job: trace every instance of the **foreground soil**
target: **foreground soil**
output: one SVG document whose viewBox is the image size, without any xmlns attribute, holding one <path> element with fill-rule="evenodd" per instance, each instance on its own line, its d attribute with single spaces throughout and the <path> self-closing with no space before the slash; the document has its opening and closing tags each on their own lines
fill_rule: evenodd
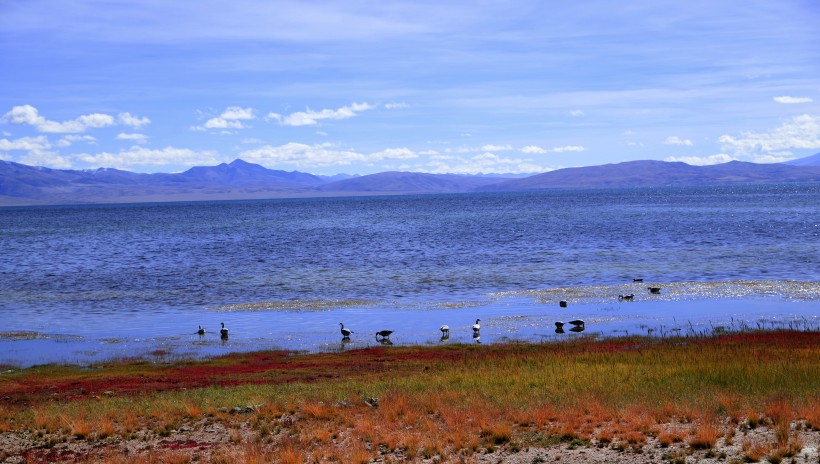
<svg viewBox="0 0 820 464">
<path fill-rule="evenodd" d="M 732 334 L 693 340 L 620 339 L 566 344 L 426 347 L 381 347 L 340 353 L 303 355 L 281 352 L 238 354 L 208 361 L 158 365 L 141 362 L 118 363 L 87 368 L 44 366 L 19 371 L 9 368 L 0 377 L 0 463 L 59 462 L 487 462 L 533 463 L 544 462 L 605 463 L 781 462 L 820 463 L 820 334 L 813 332 L 780 332 Z M 677 376 L 671 388 L 658 382 L 657 377 Z M 696 372 L 690 377 L 681 375 L 679 369 Z M 610 390 L 634 391 L 629 397 Z"/>
</svg>

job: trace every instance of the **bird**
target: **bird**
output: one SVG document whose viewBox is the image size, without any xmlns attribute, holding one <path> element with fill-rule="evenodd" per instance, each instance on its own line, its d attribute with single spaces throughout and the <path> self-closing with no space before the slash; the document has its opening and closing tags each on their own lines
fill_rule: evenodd
<svg viewBox="0 0 820 464">
<path fill-rule="evenodd" d="M 653 294 L 659 294 L 661 290 L 661 288 L 659 287 L 648 287 L 648 290 Z"/>
<path fill-rule="evenodd" d="M 559 301 L 559 306 L 563 308 L 566 308 L 568 306 L 568 302 L 566 300 L 563 300 Z"/>
<path fill-rule="evenodd" d="M 341 333 L 343 336 L 343 338 L 349 338 L 353 331 L 345 328 L 343 323 L 340 323 L 341 329 Z"/>
<path fill-rule="evenodd" d="M 472 327 L 474 334 L 474 335 L 479 333 L 480 331 L 480 319 L 476 319 L 476 322 Z"/>
<path fill-rule="evenodd" d="M 221 328 L 220 330 L 221 338 L 226 339 L 228 338 L 228 333 L 229 331 L 225 326 L 224 322 L 221 322 Z"/>
<path fill-rule="evenodd" d="M 619 301 L 634 301 L 634 294 L 629 294 L 625 295 L 619 295 L 618 298 Z"/>
<path fill-rule="evenodd" d="M 568 322 L 570 324 L 577 327 L 584 326 L 585 324 L 583 320 L 573 320 Z"/>
<path fill-rule="evenodd" d="M 638 283 L 643 282 L 643 278 L 633 278 L 633 282 Z"/>
<path fill-rule="evenodd" d="M 201 325 L 197 326 L 199 327 L 197 333 L 199 335 L 204 335 L 205 333 L 205 329 L 201 327 Z"/>
<path fill-rule="evenodd" d="M 394 332 L 391 330 L 382 330 L 378 332 L 376 332 L 376 336 L 377 338 L 381 336 L 384 340 L 384 338 L 389 338 L 389 336 Z"/>
<path fill-rule="evenodd" d="M 442 331 L 442 336 L 449 336 L 449 334 L 450 330 L 448 325 L 442 325 L 440 328 L 441 333 Z"/>
<path fill-rule="evenodd" d="M 558 322 L 555 322 L 556 329 L 562 329 L 565 324 L 565 323 L 561 321 L 556 321 Z"/>
</svg>

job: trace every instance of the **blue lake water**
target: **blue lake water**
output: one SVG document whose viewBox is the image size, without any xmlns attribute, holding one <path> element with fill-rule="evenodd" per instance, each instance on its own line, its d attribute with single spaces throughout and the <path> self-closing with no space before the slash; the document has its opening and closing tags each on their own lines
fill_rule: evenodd
<svg viewBox="0 0 820 464">
<path fill-rule="evenodd" d="M 196 357 L 253 349 L 337 350 L 376 344 L 375 330 L 393 329 L 392 343 L 441 343 L 439 325 L 451 325 L 449 344 L 514 340 L 537 341 L 591 334 L 601 335 L 694 330 L 732 324 L 820 325 L 820 184 L 729 187 L 570 191 L 505 194 L 476 194 L 46 207 L 0 208 L 0 316 L 0 364 L 25 365 L 48 362 L 83 363 L 115 357 Z M 586 320 L 584 333 L 555 334 L 553 322 L 578 318 Z M 356 331 L 350 342 L 341 343 L 339 321 Z M 483 319 L 480 339 L 474 340 L 470 328 L 477 318 Z M 216 331 L 223 320 L 232 332 L 223 342 Z M 635 293 L 635 302 L 618 301 L 618 294 Z M 199 324 L 209 330 L 203 338 L 193 334 Z M 649 294 L 647 286 L 662 287 L 660 295 Z"/>
</svg>

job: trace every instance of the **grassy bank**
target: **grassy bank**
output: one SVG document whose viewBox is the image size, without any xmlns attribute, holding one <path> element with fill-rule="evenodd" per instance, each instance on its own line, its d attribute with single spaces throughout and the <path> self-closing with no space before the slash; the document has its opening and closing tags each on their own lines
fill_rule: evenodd
<svg viewBox="0 0 820 464">
<path fill-rule="evenodd" d="M 467 459 L 477 454 L 555 446 L 605 446 L 641 452 L 648 442 L 708 454 L 718 441 L 738 440 L 737 431 L 764 425 L 775 431 L 774 438 L 744 444 L 749 459 L 795 455 L 801 446 L 796 432 L 820 428 L 820 335 L 816 332 L 769 331 L 694 338 L 582 340 L 569 343 L 428 347 L 383 347 L 336 354 L 292 355 L 284 352 L 236 355 L 205 362 L 158 366 L 145 363 L 123 363 L 87 369 L 45 366 L 0 375 L 0 430 L 7 435 L 25 436 L 33 445 L 19 455 L 36 460 L 71 442 L 99 445 L 80 449 L 99 460 L 125 463 L 131 458 L 187 461 L 193 459 L 228 462 L 256 460 L 366 462 L 370 459 L 450 460 Z M 214 441 L 199 440 L 183 432 L 209 429 L 221 437 Z M 126 442 L 147 444 L 128 455 L 119 452 Z"/>
</svg>

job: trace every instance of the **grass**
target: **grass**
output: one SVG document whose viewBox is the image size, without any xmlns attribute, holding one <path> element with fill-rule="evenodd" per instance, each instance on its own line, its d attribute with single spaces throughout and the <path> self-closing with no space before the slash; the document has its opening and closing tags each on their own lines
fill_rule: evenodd
<svg viewBox="0 0 820 464">
<path fill-rule="evenodd" d="M 239 354 L 213 360 L 160 366 L 138 362 L 110 364 L 89 369 L 60 366 L 41 366 L 0 376 L 0 432 L 62 434 L 78 440 L 143 439 L 150 444 L 164 438 L 171 444 L 181 428 L 225 426 L 224 441 L 195 448 L 213 462 L 301 462 L 310 461 L 365 462 L 379 456 L 407 459 L 466 458 L 473 454 L 529 446 L 590 446 L 597 443 L 641 450 L 649 437 L 657 437 L 661 446 L 711 450 L 721 437 L 733 438 L 724 424 L 748 427 L 767 424 L 775 430 L 774 443 L 743 443 L 748 460 L 788 456 L 796 447 L 791 424 L 798 420 L 807 427 L 820 427 L 820 333 L 793 331 L 726 333 L 713 337 L 586 339 L 563 343 L 430 347 L 381 347 L 335 354 L 294 355 L 281 352 Z M 144 451 L 139 459 L 182 460 L 193 455 L 190 450 Z M 97 456 L 106 461 L 115 462 L 123 456 Z"/>
</svg>

